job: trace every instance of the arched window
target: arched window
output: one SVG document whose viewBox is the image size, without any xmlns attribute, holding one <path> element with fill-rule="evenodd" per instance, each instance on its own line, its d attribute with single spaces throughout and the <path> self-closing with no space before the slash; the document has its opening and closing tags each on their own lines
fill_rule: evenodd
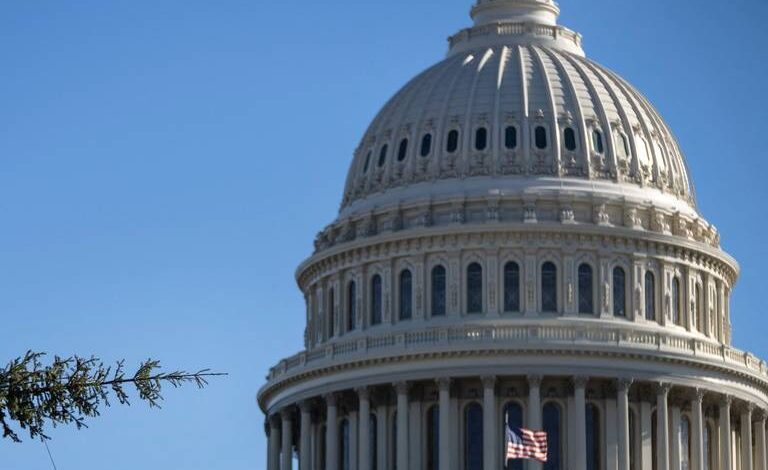
<svg viewBox="0 0 768 470">
<path fill-rule="evenodd" d="M 446 315 L 446 269 L 441 265 L 433 267 L 431 274 L 431 315 L 435 317 Z"/>
<path fill-rule="evenodd" d="M 587 470 L 601 470 L 601 443 L 600 414 L 598 408 L 594 405 L 590 403 L 586 405 L 586 433 L 587 455 Z"/>
<path fill-rule="evenodd" d="M 547 148 L 547 133 L 546 129 L 542 126 L 537 126 L 535 129 L 535 144 L 536 148 L 542 150 Z"/>
<path fill-rule="evenodd" d="M 350 440 L 350 428 L 348 420 L 344 419 L 340 424 L 339 435 L 339 442 L 340 470 L 350 470 L 351 463 Z"/>
<path fill-rule="evenodd" d="M 412 308 L 413 304 L 412 299 L 412 274 L 410 270 L 403 270 L 400 275 L 400 287 L 399 291 L 400 295 L 400 299 L 399 320 L 410 320 L 412 317 Z"/>
<path fill-rule="evenodd" d="M 654 321 L 656 320 L 656 299 L 655 276 L 651 271 L 647 271 L 645 275 L 645 316 L 647 320 Z"/>
<path fill-rule="evenodd" d="M 505 129 L 505 148 L 510 150 L 517 148 L 517 128 L 513 126 L 507 126 Z"/>
<path fill-rule="evenodd" d="M 363 172 L 364 174 L 367 173 L 370 165 L 370 160 L 372 155 L 372 151 L 369 151 L 366 156 L 364 164 Z"/>
<path fill-rule="evenodd" d="M 602 132 L 596 129 L 593 132 L 593 138 L 594 150 L 598 153 L 602 154 L 604 151 L 604 144 L 603 139 Z"/>
<path fill-rule="evenodd" d="M 561 431 L 562 427 L 561 408 L 556 403 L 550 402 L 544 405 L 542 418 L 544 430 L 547 434 L 548 446 L 547 462 L 543 466 L 543 470 L 563 470 L 562 465 L 562 442 Z"/>
<path fill-rule="evenodd" d="M 459 138 L 459 131 L 454 129 L 449 132 L 447 138 L 446 146 L 446 150 L 448 153 L 452 153 L 456 152 L 458 148 Z"/>
<path fill-rule="evenodd" d="M 353 280 L 348 284 L 347 307 L 347 331 L 352 331 L 356 328 L 357 305 L 357 298 L 356 284 Z"/>
<path fill-rule="evenodd" d="M 514 262 L 508 262 L 504 268 L 504 312 L 520 312 L 520 269 L 518 264 Z"/>
<path fill-rule="evenodd" d="M 336 315 L 335 294 L 334 289 L 330 289 L 329 294 L 328 303 L 329 301 L 328 310 L 328 316 L 326 324 L 327 330 L 327 338 L 332 338 L 334 335 L 334 323 Z"/>
<path fill-rule="evenodd" d="M 626 317 L 626 271 L 621 267 L 615 267 L 613 271 L 613 316 Z"/>
<path fill-rule="evenodd" d="M 564 142 L 565 146 L 568 151 L 573 151 L 577 148 L 575 131 L 570 127 L 566 127 L 564 131 Z"/>
<path fill-rule="evenodd" d="M 422 138 L 420 152 L 421 157 L 427 157 L 431 153 L 432 139 L 432 134 L 425 134 Z"/>
<path fill-rule="evenodd" d="M 467 268 L 467 313 L 473 314 L 482 313 L 483 307 L 483 278 L 482 267 L 477 263 L 472 263 Z"/>
<path fill-rule="evenodd" d="M 481 127 L 476 130 L 475 135 L 475 148 L 477 151 L 481 151 L 485 150 L 487 146 L 488 136 L 488 132 L 485 127 Z"/>
<path fill-rule="evenodd" d="M 379 275 L 375 275 L 372 279 L 371 284 L 371 324 L 376 325 L 380 324 L 382 320 L 382 280 Z"/>
<path fill-rule="evenodd" d="M 680 452 L 680 470 L 690 470 L 691 460 L 691 444 L 690 423 L 687 417 L 683 416 L 680 422 L 679 432 Z"/>
<path fill-rule="evenodd" d="M 378 470 L 378 445 L 377 447 L 378 435 L 377 416 L 371 412 L 370 416 L 369 427 L 369 451 L 370 457 L 369 468 L 372 470 Z"/>
<path fill-rule="evenodd" d="M 584 314 L 594 314 L 594 300 L 593 277 L 593 270 L 591 266 L 587 264 L 581 264 L 578 269 L 578 297 L 579 313 Z"/>
<path fill-rule="evenodd" d="M 466 407 L 464 415 L 465 420 L 464 435 L 464 470 L 483 470 L 483 408 L 477 403 L 472 403 Z"/>
<path fill-rule="evenodd" d="M 683 324 L 681 310 L 681 300 L 680 283 L 679 278 L 675 277 L 672 282 L 671 309 L 672 320 L 675 325 L 682 326 Z"/>
<path fill-rule="evenodd" d="M 378 166 L 381 167 L 385 164 L 387 156 L 388 150 L 388 144 L 387 146 L 386 144 L 381 147 L 378 162 Z"/>
<path fill-rule="evenodd" d="M 426 470 L 439 470 L 439 405 L 434 405 L 428 409 L 427 414 L 426 439 Z"/>
<path fill-rule="evenodd" d="M 402 162 L 403 161 L 404 161 L 407 156 L 408 144 L 408 140 L 407 138 L 403 138 L 399 144 L 397 160 Z"/>
<path fill-rule="evenodd" d="M 509 427 L 514 432 L 518 433 L 519 428 L 523 427 L 523 408 L 518 404 L 510 401 L 504 408 L 503 413 L 504 425 Z M 506 464 L 504 468 L 507 470 L 523 470 L 523 460 L 518 459 L 512 460 L 505 460 Z"/>
<path fill-rule="evenodd" d="M 623 156 L 627 158 L 631 155 L 631 151 L 629 143 L 626 135 L 622 133 L 619 133 L 620 138 L 622 145 L 623 152 Z"/>
<path fill-rule="evenodd" d="M 547 313 L 556 313 L 558 309 L 557 276 L 557 269 L 553 262 L 547 262 L 542 265 L 541 272 L 541 292 L 542 312 Z"/>
</svg>

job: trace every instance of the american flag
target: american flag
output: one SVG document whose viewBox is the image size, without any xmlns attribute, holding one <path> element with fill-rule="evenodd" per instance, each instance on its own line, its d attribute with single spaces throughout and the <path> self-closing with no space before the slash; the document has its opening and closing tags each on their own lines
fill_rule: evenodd
<svg viewBox="0 0 768 470">
<path fill-rule="evenodd" d="M 519 433 L 514 433 L 507 424 L 506 429 L 506 459 L 534 459 L 543 462 L 547 462 L 547 432 L 535 431 L 522 428 L 518 429 Z"/>
</svg>

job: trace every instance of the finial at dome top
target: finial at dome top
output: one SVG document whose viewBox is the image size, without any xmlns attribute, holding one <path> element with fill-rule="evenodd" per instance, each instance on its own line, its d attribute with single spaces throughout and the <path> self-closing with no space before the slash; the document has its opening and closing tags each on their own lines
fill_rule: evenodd
<svg viewBox="0 0 768 470">
<path fill-rule="evenodd" d="M 557 19 L 560 12 L 558 5 L 554 0 L 477 0 L 471 11 L 471 15 L 474 20 L 476 26 L 493 23 L 534 23 L 553 26 L 557 24 Z"/>
</svg>

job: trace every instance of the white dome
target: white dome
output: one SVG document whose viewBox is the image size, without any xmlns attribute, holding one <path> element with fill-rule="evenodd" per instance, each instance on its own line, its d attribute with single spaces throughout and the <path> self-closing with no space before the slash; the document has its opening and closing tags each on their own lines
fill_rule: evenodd
<svg viewBox="0 0 768 470">
<path fill-rule="evenodd" d="M 541 0 L 516 1 L 486 0 L 476 5 L 472 12 L 476 25 L 453 36 L 448 57 L 411 80 L 379 112 L 360 143 L 348 175 L 340 219 L 389 205 L 407 203 L 413 199 L 520 193 L 543 187 L 578 193 L 604 194 L 607 198 L 625 197 L 652 202 L 654 206 L 696 218 L 694 189 L 680 148 L 669 128 L 647 99 L 618 75 L 584 57 L 580 44 L 581 36 L 555 24 L 558 8 L 553 2 Z"/>
</svg>

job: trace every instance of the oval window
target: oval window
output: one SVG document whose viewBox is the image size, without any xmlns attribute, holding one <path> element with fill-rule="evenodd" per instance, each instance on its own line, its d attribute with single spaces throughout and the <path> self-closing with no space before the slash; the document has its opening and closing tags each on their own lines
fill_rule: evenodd
<svg viewBox="0 0 768 470">
<path fill-rule="evenodd" d="M 576 139 L 575 132 L 572 128 L 568 127 L 564 129 L 564 143 L 567 150 L 572 151 L 576 150 Z"/>
<path fill-rule="evenodd" d="M 381 149 L 378 161 L 378 166 L 381 167 L 385 164 L 387 156 L 388 149 L 388 145 L 385 144 Z"/>
<path fill-rule="evenodd" d="M 407 155 L 408 144 L 408 140 L 409 139 L 405 138 L 401 140 L 398 151 L 398 158 L 397 156 L 398 161 L 404 161 Z"/>
<path fill-rule="evenodd" d="M 425 134 L 422 139 L 420 153 L 422 157 L 427 157 L 431 153 L 432 139 L 432 134 Z"/>
<path fill-rule="evenodd" d="M 602 134 L 599 130 L 594 130 L 593 133 L 593 139 L 594 143 L 595 151 L 602 154 L 604 151 L 604 146 Z"/>
<path fill-rule="evenodd" d="M 488 132 L 486 128 L 482 127 L 476 130 L 475 139 L 475 150 L 482 151 L 486 149 L 487 145 L 488 136 Z"/>
<path fill-rule="evenodd" d="M 517 146 L 517 131 L 516 127 L 512 126 L 508 126 L 505 130 L 505 147 L 508 149 L 515 149 Z"/>
<path fill-rule="evenodd" d="M 459 132 L 456 130 L 451 130 L 449 133 L 447 138 L 446 149 L 448 153 L 455 153 L 458 148 Z"/>
<path fill-rule="evenodd" d="M 547 133 L 546 129 L 542 126 L 538 126 L 535 130 L 535 144 L 538 149 L 542 150 L 547 148 Z"/>
</svg>

